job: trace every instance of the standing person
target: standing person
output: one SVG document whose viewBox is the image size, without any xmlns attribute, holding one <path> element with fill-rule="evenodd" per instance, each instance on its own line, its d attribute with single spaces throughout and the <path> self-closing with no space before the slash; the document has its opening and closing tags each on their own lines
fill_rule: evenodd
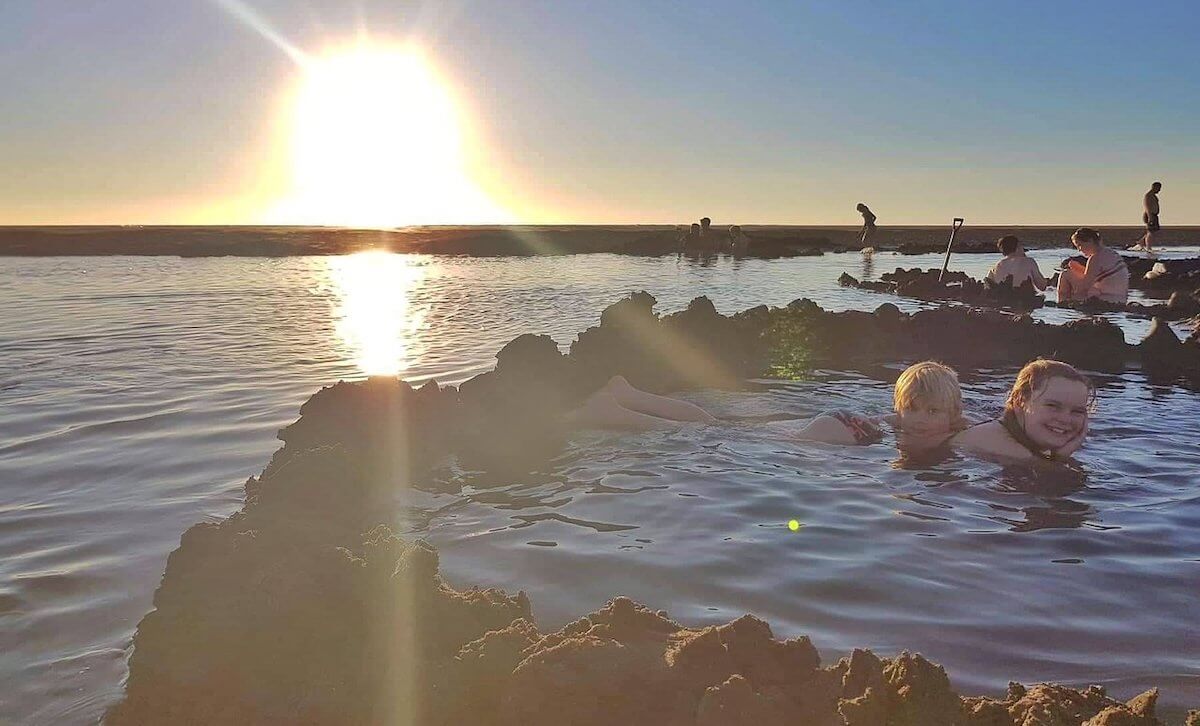
<svg viewBox="0 0 1200 726">
<path fill-rule="evenodd" d="M 1160 209 L 1158 195 L 1162 187 L 1161 182 L 1154 181 L 1148 192 L 1144 195 L 1143 204 L 1144 209 L 1143 220 L 1146 230 L 1144 235 L 1131 249 L 1144 251 L 1148 254 L 1153 254 L 1153 244 L 1160 229 L 1159 216 Z"/>
<path fill-rule="evenodd" d="M 736 256 L 741 256 L 746 254 L 748 250 L 750 242 L 749 238 L 745 235 L 740 226 L 734 225 L 729 227 L 729 238 L 730 252 Z"/>
<path fill-rule="evenodd" d="M 1072 243 L 1087 259 L 1086 266 L 1074 260 L 1068 262 L 1066 268 L 1061 271 L 1057 289 L 1059 302 L 1092 298 L 1123 304 L 1127 302 L 1129 283 L 1129 272 L 1124 260 L 1117 252 L 1102 244 L 1099 232 L 1091 228 L 1081 227 L 1071 236 Z"/>
<path fill-rule="evenodd" d="M 861 231 L 860 242 L 863 248 L 870 247 L 869 242 L 873 239 L 876 228 L 876 217 L 866 205 L 862 203 L 857 203 L 856 208 L 863 218 L 863 226 Z"/>
<path fill-rule="evenodd" d="M 987 275 L 987 279 L 995 283 L 1000 283 L 1009 279 L 1013 288 L 1020 287 L 1027 279 L 1039 292 L 1047 287 L 1047 281 L 1041 273 L 1036 261 L 1025 255 L 1022 244 L 1015 235 L 1007 235 L 997 240 L 997 248 L 1005 256 L 993 266 Z"/>
</svg>

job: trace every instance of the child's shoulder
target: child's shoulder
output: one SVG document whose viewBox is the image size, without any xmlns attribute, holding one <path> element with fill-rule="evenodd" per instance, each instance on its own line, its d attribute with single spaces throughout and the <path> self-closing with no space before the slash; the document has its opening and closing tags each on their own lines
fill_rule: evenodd
<svg viewBox="0 0 1200 726">
<path fill-rule="evenodd" d="M 1006 459 L 1026 459 L 1030 458 L 1029 452 L 1012 438 L 1000 422 L 996 421 L 988 421 L 963 430 L 952 438 L 950 443 L 953 446 L 971 450 L 981 454 L 999 457 Z"/>
</svg>

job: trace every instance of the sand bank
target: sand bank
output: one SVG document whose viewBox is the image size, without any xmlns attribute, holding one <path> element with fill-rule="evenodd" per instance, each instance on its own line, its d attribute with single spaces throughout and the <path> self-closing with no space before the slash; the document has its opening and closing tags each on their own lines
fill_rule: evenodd
<svg viewBox="0 0 1200 726">
<path fill-rule="evenodd" d="M 644 255 L 674 254 L 679 247 L 674 225 L 575 225 L 547 226 L 412 227 L 387 230 L 371 230 L 313 227 L 145 226 L 111 227 L 0 227 L 0 256 L 155 255 L 196 257 L 213 256 L 267 257 L 345 254 L 367 250 L 475 256 L 517 256 L 573 254 L 601 252 Z M 798 255 L 859 248 L 857 226 L 816 226 L 742 225 L 751 242 L 748 255 L 766 257 Z M 994 241 L 1004 234 L 1017 233 L 1028 247 L 1067 247 L 1073 227 L 967 227 L 960 231 L 956 247 L 960 252 L 995 252 Z M 900 249 L 908 253 L 944 251 L 949 227 L 935 226 L 881 227 L 872 244 L 878 249 Z M 1160 245 L 1200 244 L 1200 227 L 1182 227 L 1162 230 Z M 1142 234 L 1140 227 L 1102 227 L 1104 238 L 1124 247 Z M 724 239 L 727 224 L 716 224 L 716 234 Z"/>
</svg>

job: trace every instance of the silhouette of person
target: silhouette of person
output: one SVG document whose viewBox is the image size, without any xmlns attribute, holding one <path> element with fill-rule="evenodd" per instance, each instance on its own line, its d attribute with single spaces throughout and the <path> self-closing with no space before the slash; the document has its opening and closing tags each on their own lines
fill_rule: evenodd
<svg viewBox="0 0 1200 726">
<path fill-rule="evenodd" d="M 1154 242 L 1160 229 L 1159 216 L 1160 208 L 1157 194 L 1162 188 L 1161 182 L 1154 181 L 1143 199 L 1143 220 L 1146 230 L 1143 237 L 1134 245 L 1134 249 L 1140 249 L 1152 255 Z"/>
<path fill-rule="evenodd" d="M 750 241 L 739 225 L 734 225 L 729 228 L 729 240 L 730 252 L 736 256 L 741 256 L 746 254 L 748 250 Z"/>
<path fill-rule="evenodd" d="M 862 203 L 857 203 L 856 208 L 863 218 L 863 225 L 860 237 L 860 244 L 864 247 L 870 247 L 870 242 L 874 236 L 876 228 L 876 217 L 866 205 Z"/>
<path fill-rule="evenodd" d="M 711 232 L 710 228 L 711 224 L 711 218 L 705 217 L 700 220 L 701 232 L 700 231 L 701 236 L 707 237 Z"/>
</svg>

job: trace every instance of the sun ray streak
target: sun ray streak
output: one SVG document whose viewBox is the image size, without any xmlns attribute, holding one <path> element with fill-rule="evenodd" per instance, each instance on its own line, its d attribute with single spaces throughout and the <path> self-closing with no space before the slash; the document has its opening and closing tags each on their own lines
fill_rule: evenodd
<svg viewBox="0 0 1200 726">
<path fill-rule="evenodd" d="M 219 6 L 243 24 L 250 28 L 281 50 L 292 60 L 299 65 L 304 66 L 308 61 L 308 56 L 277 31 L 254 9 L 240 0 L 212 0 Z"/>
</svg>

